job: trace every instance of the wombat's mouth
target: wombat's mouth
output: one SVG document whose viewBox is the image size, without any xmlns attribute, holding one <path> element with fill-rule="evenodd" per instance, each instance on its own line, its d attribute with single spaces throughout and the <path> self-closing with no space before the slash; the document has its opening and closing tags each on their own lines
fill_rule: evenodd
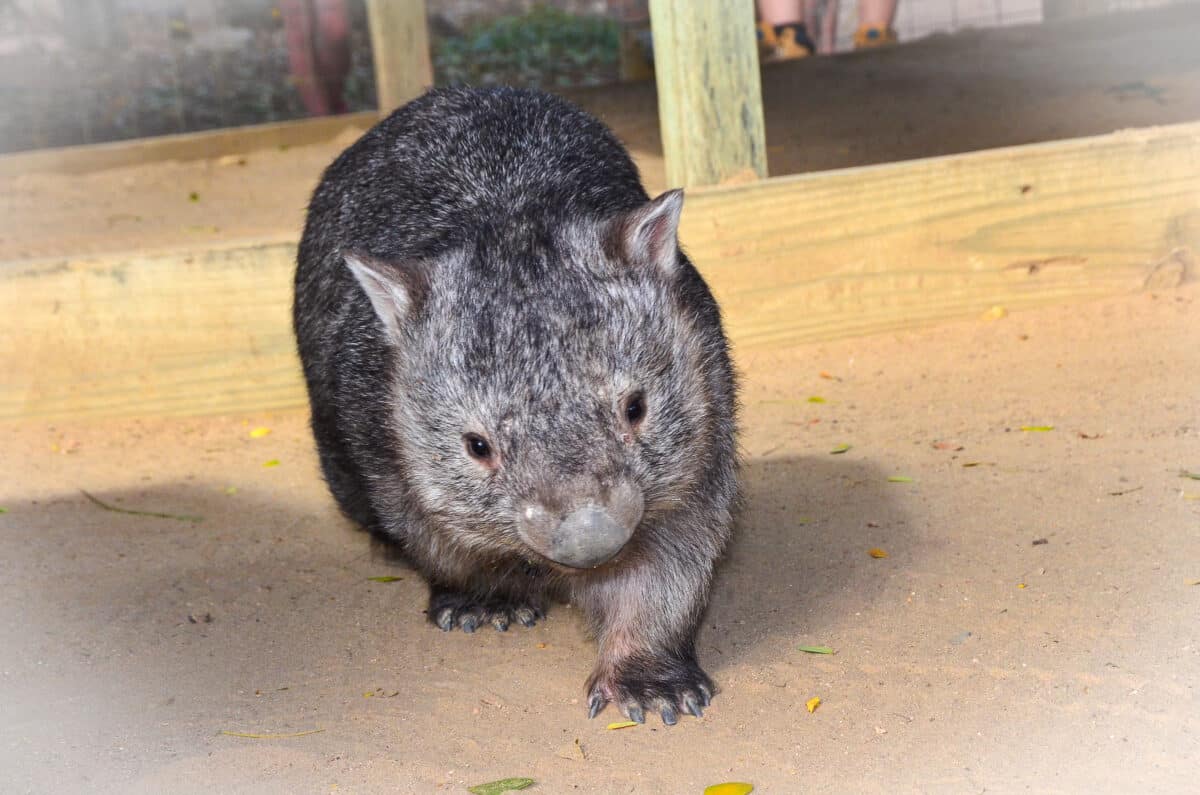
<svg viewBox="0 0 1200 795">
<path fill-rule="evenodd" d="M 590 504 L 574 510 L 557 522 L 547 521 L 544 510 L 534 506 L 527 508 L 517 530 L 522 541 L 540 555 L 561 566 L 574 569 L 592 569 L 610 561 L 623 549 L 633 534 L 636 524 L 616 521 L 602 506 Z"/>
</svg>

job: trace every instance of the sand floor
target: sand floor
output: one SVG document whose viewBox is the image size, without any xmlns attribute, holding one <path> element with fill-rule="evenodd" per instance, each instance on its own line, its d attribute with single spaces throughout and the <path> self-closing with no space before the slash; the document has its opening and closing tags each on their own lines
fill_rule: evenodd
<svg viewBox="0 0 1200 795">
<path fill-rule="evenodd" d="M 1200 483 L 1179 473 L 1200 471 L 1200 286 L 744 358 L 746 505 L 700 638 L 700 656 L 722 691 L 703 719 L 607 731 L 613 708 L 589 722 L 581 697 L 594 652 L 577 611 L 560 605 L 536 629 L 445 635 L 424 623 L 425 586 L 413 572 L 381 555 L 337 513 L 319 480 L 304 413 L 0 427 L 0 705 L 0 790 L 7 792 L 462 792 L 464 786 L 510 776 L 532 776 L 537 792 L 688 793 L 727 779 L 753 782 L 757 792 L 1182 792 L 1192 790 L 1200 763 Z M 200 521 L 115 514 L 87 500 L 84 490 L 113 506 L 202 517 Z M 831 645 L 834 656 L 802 654 L 801 644 Z M 311 732 L 282 740 L 222 735 Z"/>
</svg>

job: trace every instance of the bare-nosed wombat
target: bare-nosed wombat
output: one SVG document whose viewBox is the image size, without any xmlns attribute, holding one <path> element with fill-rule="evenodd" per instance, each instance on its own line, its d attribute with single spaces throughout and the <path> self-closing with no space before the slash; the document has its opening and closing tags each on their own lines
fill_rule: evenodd
<svg viewBox="0 0 1200 795">
<path fill-rule="evenodd" d="M 680 711 L 699 716 L 714 687 L 696 660 L 694 642 L 716 560 L 727 542 L 736 498 L 735 384 L 717 305 L 697 271 L 678 247 L 676 232 L 683 198 L 676 190 L 649 201 L 627 152 L 601 123 L 563 100 L 538 92 L 501 88 L 436 90 L 410 103 L 370 130 L 328 168 L 310 203 L 295 282 L 294 323 L 311 403 L 312 423 L 324 476 L 344 513 L 399 548 L 431 584 L 428 618 L 443 630 L 535 624 L 548 599 L 567 599 L 584 609 L 599 643 L 599 660 L 586 688 L 592 717 L 610 701 L 639 723 L 650 709 L 672 724 Z"/>
</svg>

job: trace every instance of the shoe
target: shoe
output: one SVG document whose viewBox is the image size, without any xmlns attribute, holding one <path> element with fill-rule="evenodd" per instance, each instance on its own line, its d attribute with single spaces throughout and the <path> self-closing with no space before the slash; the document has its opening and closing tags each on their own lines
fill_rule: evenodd
<svg viewBox="0 0 1200 795">
<path fill-rule="evenodd" d="M 769 24 L 764 22 L 757 23 L 756 34 L 760 57 L 768 57 L 773 55 L 778 42 L 774 27 Z"/>
<path fill-rule="evenodd" d="M 777 26 L 775 31 L 777 41 L 774 52 L 774 60 L 788 60 L 806 57 L 813 54 L 816 50 L 815 45 L 809 37 L 805 25 L 802 23 Z"/>
<path fill-rule="evenodd" d="M 816 47 L 807 34 L 806 26 L 802 23 L 792 23 L 774 26 L 763 22 L 757 25 L 757 35 L 760 57 L 767 61 L 786 60 L 806 57 L 816 52 Z"/>
<path fill-rule="evenodd" d="M 895 31 L 889 28 L 883 28 L 872 26 L 862 26 L 854 33 L 854 49 L 869 49 L 897 43 L 898 39 Z"/>
</svg>

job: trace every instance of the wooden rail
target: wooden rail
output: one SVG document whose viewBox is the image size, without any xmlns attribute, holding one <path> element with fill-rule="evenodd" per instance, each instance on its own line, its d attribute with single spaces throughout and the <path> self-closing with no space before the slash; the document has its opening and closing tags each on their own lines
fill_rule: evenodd
<svg viewBox="0 0 1200 795">
<path fill-rule="evenodd" d="M 972 317 L 997 304 L 1011 309 L 1146 289 L 1167 288 L 1195 276 L 1200 245 L 1200 122 L 1072 140 L 786 178 L 688 193 L 681 230 L 682 241 L 719 297 L 738 357 L 760 349 Z M 302 405 L 303 395 L 289 318 L 294 244 L 277 243 L 168 254 L 0 263 L 0 418 L 250 412 Z"/>
</svg>

